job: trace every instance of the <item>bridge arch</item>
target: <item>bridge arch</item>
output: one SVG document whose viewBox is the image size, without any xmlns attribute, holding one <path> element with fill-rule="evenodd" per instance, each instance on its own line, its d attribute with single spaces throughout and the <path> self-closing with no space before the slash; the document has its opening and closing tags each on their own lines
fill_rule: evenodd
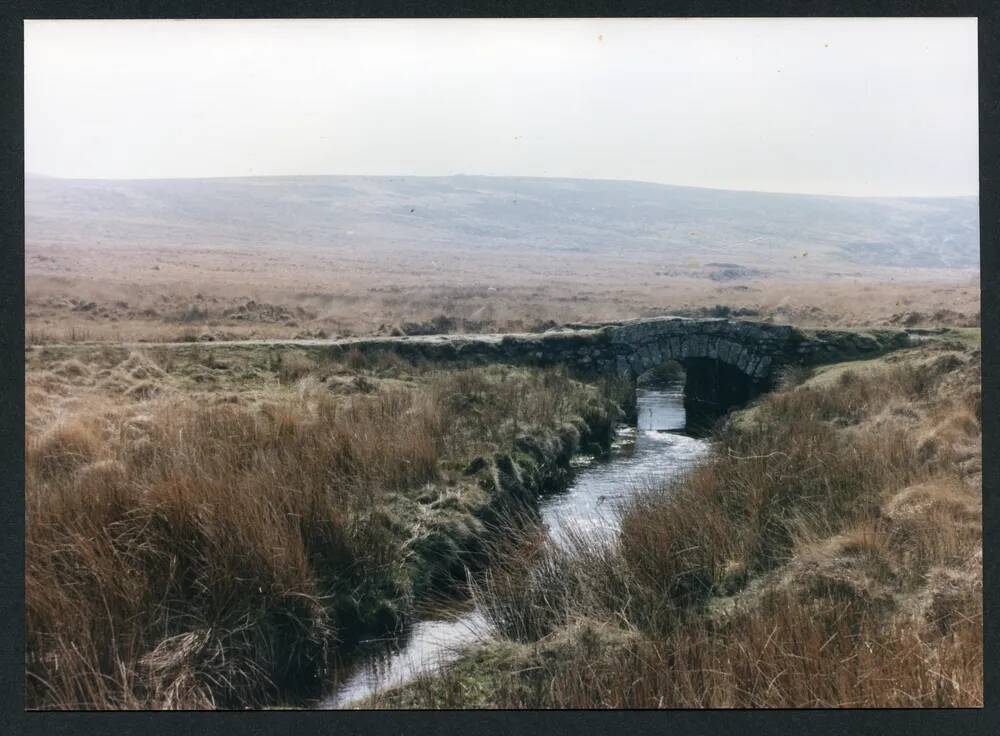
<svg viewBox="0 0 1000 736">
<path fill-rule="evenodd" d="M 679 361 L 686 371 L 685 402 L 691 416 L 705 410 L 725 411 L 748 400 L 771 387 L 780 368 L 786 365 L 810 365 L 872 356 L 910 344 L 909 334 L 900 330 L 873 330 L 866 332 L 839 330 L 803 330 L 787 325 L 724 319 L 695 319 L 668 316 L 619 322 L 571 326 L 537 334 L 441 335 L 399 337 L 352 338 L 330 341 L 316 341 L 317 348 L 341 356 L 355 350 L 365 354 L 392 352 L 403 358 L 466 364 L 500 363 L 567 366 L 584 375 L 617 375 L 634 381 L 643 373 L 669 360 Z"/>
<path fill-rule="evenodd" d="M 632 379 L 672 359 L 683 365 L 695 360 L 714 360 L 735 369 L 752 381 L 761 381 L 769 376 L 773 361 L 772 357 L 756 348 L 729 338 L 707 335 L 695 335 L 688 338 L 675 335 L 662 335 L 634 346 L 619 354 L 615 360 L 618 375 Z"/>
<path fill-rule="evenodd" d="M 642 375 L 670 361 L 678 362 L 685 370 L 684 403 L 689 429 L 707 429 L 715 420 L 731 409 L 745 404 L 769 388 L 772 382 L 773 357 L 750 345 L 725 334 L 703 334 L 681 335 L 665 333 L 651 336 L 638 343 L 621 343 L 630 346 L 615 357 L 615 368 L 618 375 L 634 382 Z"/>
</svg>

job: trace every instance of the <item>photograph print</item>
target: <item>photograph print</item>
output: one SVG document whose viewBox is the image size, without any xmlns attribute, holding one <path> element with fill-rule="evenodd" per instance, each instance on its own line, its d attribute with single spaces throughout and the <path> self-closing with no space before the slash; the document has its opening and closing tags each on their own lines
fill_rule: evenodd
<svg viewBox="0 0 1000 736">
<path fill-rule="evenodd" d="M 977 18 L 902 18 L 29 20 L 24 22 L 25 707 L 29 710 L 981 708 L 983 704 L 983 556 Z"/>
</svg>

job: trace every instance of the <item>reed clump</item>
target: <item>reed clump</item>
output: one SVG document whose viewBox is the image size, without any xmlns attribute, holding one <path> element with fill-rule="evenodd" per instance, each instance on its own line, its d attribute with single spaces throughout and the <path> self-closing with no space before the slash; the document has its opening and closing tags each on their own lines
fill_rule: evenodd
<svg viewBox="0 0 1000 736">
<path fill-rule="evenodd" d="M 493 640 L 470 650 L 456 663 L 369 702 L 375 706 L 543 708 L 618 707 L 945 707 L 982 705 L 983 687 L 980 371 L 978 350 L 927 345 L 867 364 L 845 364 L 795 378 L 717 431 L 709 459 L 673 484 L 638 493 L 622 513 L 620 534 L 608 544 L 579 533 L 558 545 L 530 536 L 472 586 L 493 634 Z"/>
<path fill-rule="evenodd" d="M 84 403 L 62 406 L 58 420 L 39 413 L 27 434 L 26 603 L 27 635 L 27 703 L 29 708 L 197 708 L 261 706 L 279 695 L 314 693 L 328 675 L 332 652 L 367 631 L 392 629 L 408 614 L 413 594 L 413 562 L 406 545 L 423 526 L 434 523 L 440 505 L 421 506 L 428 487 L 447 487 L 461 499 L 460 469 L 476 456 L 501 450 L 526 431 L 557 428 L 608 399 L 562 372 L 499 368 L 412 371 L 398 380 L 373 372 L 361 374 L 372 390 L 343 392 L 299 359 L 274 368 L 274 382 L 242 394 L 189 396 L 177 391 L 173 376 L 147 358 L 130 362 L 102 372 L 116 402 L 93 395 Z M 163 395 L 127 390 L 151 381 L 172 389 Z M 102 370 L 71 366 L 62 372 L 76 380 Z M 61 384 L 67 393 L 84 390 L 74 384 Z"/>
</svg>

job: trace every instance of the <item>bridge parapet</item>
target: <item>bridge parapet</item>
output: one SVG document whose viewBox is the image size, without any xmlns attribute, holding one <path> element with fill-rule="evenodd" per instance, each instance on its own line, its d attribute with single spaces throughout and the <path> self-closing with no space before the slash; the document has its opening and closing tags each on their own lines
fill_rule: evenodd
<svg viewBox="0 0 1000 736">
<path fill-rule="evenodd" d="M 671 359 L 679 362 L 714 361 L 733 368 L 759 387 L 768 385 L 779 368 L 788 365 L 809 365 L 874 356 L 909 344 L 909 335 L 903 330 L 878 330 L 863 332 L 844 330 L 803 330 L 787 325 L 718 318 L 710 319 L 659 317 L 539 333 L 492 335 L 443 335 L 387 338 L 359 338 L 328 343 L 335 352 L 393 352 L 403 357 L 470 363 L 506 362 L 540 365 L 566 365 L 587 374 L 614 374 L 631 379 Z"/>
<path fill-rule="evenodd" d="M 348 338 L 344 339 L 276 341 L 258 340 L 200 343 L 196 349 L 238 349 L 242 346 L 275 350 L 298 347 L 343 360 L 353 352 L 368 356 L 390 353 L 404 359 L 466 365 L 497 363 L 549 366 L 562 364 L 583 375 L 615 375 L 632 380 L 670 360 L 683 364 L 686 375 L 684 394 L 688 416 L 717 414 L 742 404 L 772 386 L 781 368 L 790 365 L 812 365 L 870 357 L 911 344 L 910 334 L 903 330 L 805 330 L 786 325 L 719 318 L 709 319 L 659 317 L 611 323 L 574 326 L 542 333 Z M 191 349 L 189 343 L 175 343 L 178 348 Z"/>
</svg>

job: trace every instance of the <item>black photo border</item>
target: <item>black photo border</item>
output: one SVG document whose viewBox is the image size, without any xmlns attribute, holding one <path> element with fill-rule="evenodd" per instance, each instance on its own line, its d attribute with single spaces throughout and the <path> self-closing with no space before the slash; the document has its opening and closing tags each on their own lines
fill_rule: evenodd
<svg viewBox="0 0 1000 736">
<path fill-rule="evenodd" d="M 908 736 L 1000 734 L 1000 675 L 996 669 L 1000 643 L 1000 493 L 997 462 L 1000 458 L 1000 402 L 997 394 L 998 358 L 1000 190 L 997 185 L 1000 156 L 1000 97 L 998 91 L 1000 16 L 997 2 L 892 0 L 835 2 L 831 0 L 747 0 L 730 2 L 565 0 L 544 3 L 432 0 L 419 4 L 396 0 L 325 2 L 318 0 L 259 0 L 200 2 L 189 0 L 1 0 L 0 5 L 0 378 L 0 623 L 0 734 L 141 734 L 147 736 L 199 733 L 232 735 L 313 733 L 352 734 L 524 733 L 547 736 L 610 733 L 733 736 L 776 734 L 843 735 L 904 733 Z M 983 462 L 985 707 L 973 709 L 570 711 L 394 711 L 116 712 L 29 712 L 24 710 L 24 241 L 23 20 L 51 18 L 305 18 L 334 17 L 379 18 L 489 17 L 864 17 L 953 16 L 978 17 L 982 355 L 983 371 Z"/>
</svg>

